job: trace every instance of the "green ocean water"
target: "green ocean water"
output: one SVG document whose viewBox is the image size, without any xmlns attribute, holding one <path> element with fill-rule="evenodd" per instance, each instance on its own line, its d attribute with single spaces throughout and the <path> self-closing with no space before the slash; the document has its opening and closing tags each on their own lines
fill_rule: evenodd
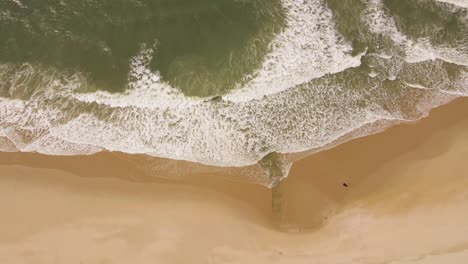
<svg viewBox="0 0 468 264">
<path fill-rule="evenodd" d="M 285 24 L 279 0 L 244 1 L 222 0 L 146 0 L 141 1 L 119 0 L 62 0 L 16 1 L 5 0 L 0 3 L 2 14 L 0 32 L 0 60 L 4 62 L 37 62 L 59 68 L 75 69 L 87 73 L 97 89 L 120 92 L 126 87 L 130 58 L 137 54 L 142 44 L 151 46 L 157 42 L 157 52 L 151 64 L 151 68 L 160 72 L 164 79 L 188 95 L 202 96 L 222 94 L 233 88 L 235 83 L 242 81 L 244 76 L 250 74 L 261 65 L 262 59 L 268 51 L 268 45 Z"/>
<path fill-rule="evenodd" d="M 0 151 L 37 152 L 54 155 L 75 155 L 90 154 L 106 150 L 195 162 L 213 166 L 236 167 L 259 165 L 262 170 L 269 166 L 274 179 L 266 180 L 255 174 L 258 183 L 270 185 L 286 174 L 295 154 L 307 155 L 331 147 L 359 136 L 375 133 L 397 123 L 417 120 L 427 115 L 431 109 L 459 97 L 468 95 L 468 1 L 460 0 L 0 0 Z"/>
<path fill-rule="evenodd" d="M 113 92 L 120 92 L 127 88 L 130 58 L 136 55 L 142 44 L 150 46 L 157 44 L 156 54 L 151 63 L 151 69 L 160 72 L 163 79 L 190 96 L 210 96 L 224 94 L 244 81 L 260 67 L 273 39 L 286 25 L 285 11 L 280 0 L 143 0 L 139 1 L 123 0 L 2 0 L 0 4 L 0 61 L 13 63 L 36 62 L 54 67 L 82 71 L 88 75 L 93 85 L 86 90 L 101 89 Z M 411 38 L 428 37 L 432 43 L 456 46 L 467 39 L 466 8 L 454 12 L 433 0 L 386 0 L 382 2 L 395 19 L 399 29 Z M 327 0 L 323 2 L 333 11 L 337 30 L 354 45 L 353 55 L 371 48 L 383 40 L 370 36 L 361 17 L 366 1 L 356 0 Z"/>
</svg>

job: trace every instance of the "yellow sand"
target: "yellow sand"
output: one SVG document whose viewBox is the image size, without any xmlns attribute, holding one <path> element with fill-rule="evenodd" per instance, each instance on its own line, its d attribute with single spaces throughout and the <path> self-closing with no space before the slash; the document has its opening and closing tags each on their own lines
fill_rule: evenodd
<svg viewBox="0 0 468 264">
<path fill-rule="evenodd" d="M 413 125 L 402 125 L 380 134 L 356 140 L 297 162 L 285 184 L 287 206 L 286 223 L 290 232 L 280 232 L 273 227 L 269 210 L 271 202 L 270 191 L 260 186 L 225 182 L 210 178 L 198 182 L 189 181 L 176 183 L 164 182 L 127 181 L 139 172 L 124 164 L 110 154 L 81 158 L 46 157 L 33 154 L 0 154 L 0 264 L 31 263 L 36 264 L 71 263 L 250 263 L 254 264 L 271 263 L 393 263 L 468 263 L 468 100 L 459 100 L 437 110 L 428 118 Z"/>
</svg>

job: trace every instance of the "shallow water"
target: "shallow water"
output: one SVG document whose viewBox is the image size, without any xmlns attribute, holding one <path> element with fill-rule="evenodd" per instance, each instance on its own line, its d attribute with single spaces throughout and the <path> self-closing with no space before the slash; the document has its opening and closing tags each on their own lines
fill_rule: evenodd
<svg viewBox="0 0 468 264">
<path fill-rule="evenodd" d="M 89 154 L 105 150 L 144 154 L 151 156 L 195 162 L 213 166 L 236 167 L 255 165 L 258 161 L 271 180 L 253 177 L 253 181 L 269 186 L 287 173 L 291 162 L 299 156 L 271 154 L 276 153 L 310 153 L 331 147 L 352 138 L 378 132 L 395 123 L 415 120 L 427 115 L 430 109 L 468 94 L 468 11 L 465 0 L 311 0 L 305 1 L 283 0 L 182 0 L 56 1 L 6 0 L 0 2 L 0 151 L 37 152 L 54 155 Z"/>
</svg>

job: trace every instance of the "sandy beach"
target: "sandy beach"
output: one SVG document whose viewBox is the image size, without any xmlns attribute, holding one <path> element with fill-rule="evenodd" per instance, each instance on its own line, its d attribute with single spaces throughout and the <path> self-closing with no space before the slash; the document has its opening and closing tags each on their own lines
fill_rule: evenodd
<svg viewBox="0 0 468 264">
<path fill-rule="evenodd" d="M 83 157 L 55 157 L 23 153 L 0 153 L 0 263 L 68 264 L 115 263 L 288 263 L 372 263 L 402 264 L 411 263 L 468 263 L 468 99 L 464 98 L 432 111 L 430 116 L 414 124 L 399 125 L 379 134 L 357 139 L 296 162 L 284 184 L 285 211 L 284 230 L 278 230 L 273 223 L 271 212 L 271 190 L 261 186 L 238 182 L 229 182 L 213 176 L 200 176 L 175 182 L 166 180 L 145 179 L 140 168 L 112 153 L 105 153 Z"/>
</svg>

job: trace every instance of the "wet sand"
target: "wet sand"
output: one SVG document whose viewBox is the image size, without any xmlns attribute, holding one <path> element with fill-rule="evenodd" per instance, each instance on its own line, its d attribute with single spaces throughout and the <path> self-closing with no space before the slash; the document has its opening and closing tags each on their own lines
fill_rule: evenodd
<svg viewBox="0 0 468 264">
<path fill-rule="evenodd" d="M 399 125 L 380 134 L 354 140 L 335 148 L 304 159 L 295 164 L 288 179 L 284 183 L 284 225 L 287 231 L 275 229 L 271 213 L 271 191 L 261 186 L 237 182 L 230 182 L 211 176 L 200 176 L 175 182 L 144 177 L 142 170 L 131 161 L 111 153 L 105 153 L 84 157 L 54 157 L 22 153 L 0 153 L 0 263 L 275 263 L 468 263 L 468 99 L 459 99 L 446 106 L 434 110 L 429 117 L 415 124 Z"/>
</svg>

